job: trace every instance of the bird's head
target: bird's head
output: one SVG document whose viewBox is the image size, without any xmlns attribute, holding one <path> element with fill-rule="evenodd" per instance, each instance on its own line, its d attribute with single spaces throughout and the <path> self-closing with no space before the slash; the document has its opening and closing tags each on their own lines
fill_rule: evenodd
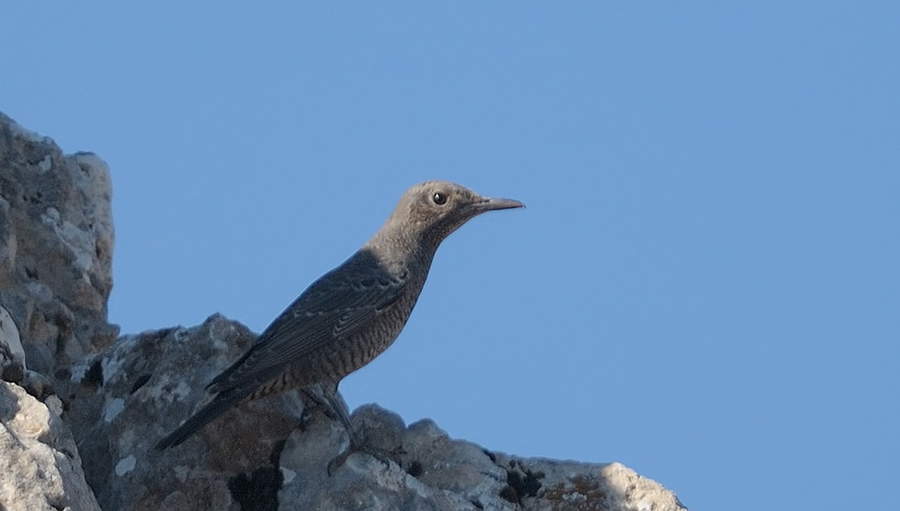
<svg viewBox="0 0 900 511">
<path fill-rule="evenodd" d="M 524 207 L 523 203 L 515 200 L 484 197 L 466 187 L 446 181 L 428 181 L 413 186 L 405 192 L 385 225 L 385 229 L 416 243 L 424 243 L 427 248 L 436 249 L 440 242 L 473 217 L 488 211 Z"/>
</svg>

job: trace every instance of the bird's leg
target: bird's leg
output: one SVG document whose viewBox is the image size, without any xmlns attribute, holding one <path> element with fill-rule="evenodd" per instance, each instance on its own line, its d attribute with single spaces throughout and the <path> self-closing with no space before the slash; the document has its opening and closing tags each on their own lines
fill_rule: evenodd
<svg viewBox="0 0 900 511">
<path fill-rule="evenodd" d="M 339 416 L 333 411 L 331 403 L 322 394 L 322 389 L 317 387 L 318 388 L 302 388 L 298 389 L 304 398 L 310 403 L 321 409 L 331 420 L 339 420 Z"/>
<path fill-rule="evenodd" d="M 347 432 L 350 442 L 348 448 L 330 461 L 327 467 L 327 471 L 330 476 L 346 462 L 347 458 L 355 452 L 364 452 L 374 457 L 389 466 L 392 461 L 398 463 L 395 458 L 400 452 L 386 450 L 370 445 L 365 439 L 352 425 L 349 417 L 347 404 L 334 388 L 334 392 L 324 392 L 323 398 L 327 401 L 327 406 L 338 418 Z"/>
</svg>

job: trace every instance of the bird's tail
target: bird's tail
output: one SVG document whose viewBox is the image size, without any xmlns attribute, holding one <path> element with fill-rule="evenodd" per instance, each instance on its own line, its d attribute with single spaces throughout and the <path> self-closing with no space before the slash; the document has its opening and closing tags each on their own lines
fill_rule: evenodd
<svg viewBox="0 0 900 511">
<path fill-rule="evenodd" d="M 204 426 L 219 416 L 236 403 L 248 395 L 251 390 L 237 389 L 228 389 L 227 391 L 221 392 L 174 430 L 159 441 L 155 446 L 156 451 L 179 445 Z"/>
</svg>

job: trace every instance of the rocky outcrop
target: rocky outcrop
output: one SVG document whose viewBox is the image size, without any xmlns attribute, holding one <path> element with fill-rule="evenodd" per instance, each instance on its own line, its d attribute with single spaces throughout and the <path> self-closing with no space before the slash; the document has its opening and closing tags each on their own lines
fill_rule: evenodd
<svg viewBox="0 0 900 511">
<path fill-rule="evenodd" d="M 394 454 L 389 464 L 362 453 L 353 454 L 329 476 L 327 463 L 349 445 L 346 433 L 334 418 L 290 392 L 234 407 L 181 445 L 159 453 L 151 446 L 203 401 L 205 385 L 253 343 L 256 336 L 242 325 L 215 314 L 195 328 L 174 327 L 115 338 L 117 329 L 106 322 L 106 302 L 111 286 L 112 223 L 109 213 L 110 188 L 107 167 L 94 155 L 63 156 L 51 140 L 27 132 L 0 113 L 0 304 L 10 312 L 0 317 L 0 398 L 0 509 L 75 509 L 138 510 L 298 510 L 302 509 L 443 510 L 683 510 L 673 493 L 617 463 L 597 464 L 522 458 L 488 450 L 465 440 L 452 439 L 429 419 L 407 425 L 399 416 L 372 404 L 358 408 L 350 418 L 373 446 Z"/>
<path fill-rule="evenodd" d="M 60 417 L 63 408 L 57 396 L 49 396 L 43 403 L 27 393 L 22 387 L 0 380 L 0 508 L 9 511 L 49 511 L 67 509 L 74 511 L 101 510 L 81 470 L 82 462 L 71 433 Z"/>
<path fill-rule="evenodd" d="M 66 156 L 53 141 L 24 129 L 0 112 L 0 302 L 9 312 L 19 329 L 30 369 L 52 377 L 58 371 L 65 371 L 74 362 L 107 346 L 117 335 L 119 329 L 107 323 L 107 302 L 112 286 L 112 260 L 114 233 L 111 211 L 111 188 L 109 170 L 104 162 L 90 152 Z"/>
<path fill-rule="evenodd" d="M 521 458 L 487 450 L 471 442 L 452 439 L 433 422 L 427 419 L 405 426 L 399 416 L 374 405 L 367 405 L 356 410 L 352 419 L 368 432 L 370 442 L 384 449 L 399 449 L 398 464 L 387 465 L 368 456 L 352 456 L 346 466 L 330 477 L 320 468 L 337 453 L 342 432 L 335 431 L 333 422 L 319 416 L 303 431 L 293 431 L 280 455 L 279 463 L 284 479 L 279 495 L 279 503 L 301 502 L 305 505 L 284 509 L 462 510 L 570 510 L 589 511 L 612 510 L 674 510 L 683 509 L 674 494 L 653 481 L 642 477 L 620 464 L 595 464 Z"/>
<path fill-rule="evenodd" d="M 618 464 L 592 464 L 521 458 L 488 451 L 474 443 L 452 439 L 429 419 L 407 426 L 399 416 L 371 404 L 357 409 L 350 418 L 366 434 L 369 444 L 395 454 L 395 463 L 386 464 L 366 454 L 354 454 L 333 475 L 327 475 L 327 463 L 348 446 L 348 437 L 339 423 L 318 409 L 306 407 L 299 396 L 288 393 L 237 406 L 180 446 L 161 452 L 152 451 L 153 444 L 182 420 L 203 397 L 203 386 L 248 347 L 254 337 L 245 327 L 216 314 L 197 327 L 169 329 L 122 337 L 107 351 L 72 370 L 82 387 L 70 409 L 69 419 L 81 442 L 86 475 L 104 509 L 330 509 L 407 510 L 626 509 L 680 509 L 672 492 Z"/>
</svg>

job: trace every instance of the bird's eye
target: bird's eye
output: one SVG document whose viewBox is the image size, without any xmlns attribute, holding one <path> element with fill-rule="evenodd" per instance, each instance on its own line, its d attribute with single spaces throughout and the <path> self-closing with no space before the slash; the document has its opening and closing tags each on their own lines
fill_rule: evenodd
<svg viewBox="0 0 900 511">
<path fill-rule="evenodd" d="M 447 195 L 443 193 L 439 192 L 435 192 L 432 197 L 434 203 L 438 205 L 444 205 L 447 201 Z"/>
</svg>

